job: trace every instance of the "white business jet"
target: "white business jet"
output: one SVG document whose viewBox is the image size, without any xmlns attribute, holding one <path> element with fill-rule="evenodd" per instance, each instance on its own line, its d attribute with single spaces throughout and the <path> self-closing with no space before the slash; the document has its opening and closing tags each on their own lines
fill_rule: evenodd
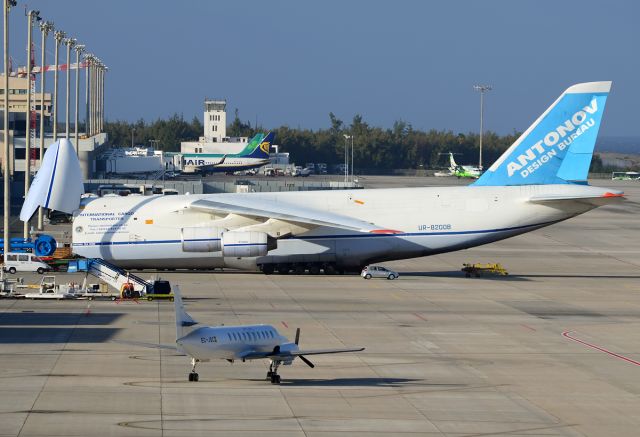
<svg viewBox="0 0 640 437">
<path fill-rule="evenodd" d="M 361 351 L 365 348 L 352 348 L 305 350 L 299 350 L 300 328 L 296 330 L 295 342 L 291 342 L 270 325 L 206 326 L 195 327 L 199 324 L 185 311 L 179 286 L 173 286 L 176 322 L 176 344 L 177 350 L 191 357 L 192 368 L 189 374 L 189 381 L 198 381 L 200 376 L 196 372 L 196 363 L 209 361 L 213 359 L 222 359 L 232 362 L 239 360 L 243 362 L 248 360 L 265 359 L 270 360 L 269 370 L 266 377 L 273 384 L 279 384 L 281 380 L 278 370 L 280 365 L 291 365 L 297 357 L 313 369 L 314 365 L 305 355 L 330 354 Z"/>
</svg>

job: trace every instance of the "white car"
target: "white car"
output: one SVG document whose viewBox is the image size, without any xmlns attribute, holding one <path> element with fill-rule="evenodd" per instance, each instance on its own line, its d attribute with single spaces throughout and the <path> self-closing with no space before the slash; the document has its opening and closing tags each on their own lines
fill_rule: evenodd
<svg viewBox="0 0 640 437">
<path fill-rule="evenodd" d="M 26 253 L 12 253 L 10 252 L 6 254 L 3 267 L 2 267 L 4 271 L 13 274 L 19 271 L 24 272 L 36 272 L 40 274 L 52 270 L 50 266 L 40 260 L 40 258 L 32 254 Z"/>
<path fill-rule="evenodd" d="M 364 279 L 379 278 L 385 278 L 389 280 L 393 280 L 399 277 L 399 274 L 395 271 L 394 271 L 382 266 L 370 265 L 372 266 L 367 266 L 362 270 L 361 275 Z"/>
</svg>

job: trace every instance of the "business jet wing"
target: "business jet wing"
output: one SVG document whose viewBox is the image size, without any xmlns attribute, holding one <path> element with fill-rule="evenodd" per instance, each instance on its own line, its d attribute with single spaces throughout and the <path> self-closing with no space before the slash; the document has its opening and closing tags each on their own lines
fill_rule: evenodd
<svg viewBox="0 0 640 437">
<path fill-rule="evenodd" d="M 226 196 L 219 199 L 202 199 L 194 201 L 188 207 L 198 211 L 216 214 L 230 214 L 252 218 L 266 219 L 267 221 L 252 226 L 252 228 L 260 227 L 264 232 L 269 232 L 268 226 L 275 228 L 280 226 L 273 221 L 287 222 L 299 225 L 305 230 L 320 226 L 326 226 L 361 232 L 384 234 L 400 233 L 397 231 L 383 228 L 373 223 L 339 214 L 298 205 L 289 204 L 280 201 L 276 202 L 266 201 L 255 197 L 243 196 Z"/>
<path fill-rule="evenodd" d="M 366 349 L 363 347 L 358 348 L 351 348 L 329 349 L 305 350 L 301 350 L 288 352 L 284 352 L 277 355 L 288 356 L 314 355 L 329 354 L 343 353 L 352 352 L 360 352 Z"/>
<path fill-rule="evenodd" d="M 240 358 L 247 360 L 262 359 L 284 360 L 288 358 L 309 355 L 334 354 L 338 353 L 359 352 L 364 351 L 364 346 L 359 348 L 349 348 L 327 349 L 307 350 L 285 351 L 276 353 L 272 352 L 256 352 L 252 351 L 245 354 Z"/>
<path fill-rule="evenodd" d="M 175 345 L 161 344 L 145 342 L 136 341 L 120 340 L 111 340 L 111 342 L 115 343 L 128 345 L 141 347 L 153 349 L 157 349 L 170 350 L 176 352 L 176 356 L 184 356 L 185 354 L 180 352 Z"/>
</svg>

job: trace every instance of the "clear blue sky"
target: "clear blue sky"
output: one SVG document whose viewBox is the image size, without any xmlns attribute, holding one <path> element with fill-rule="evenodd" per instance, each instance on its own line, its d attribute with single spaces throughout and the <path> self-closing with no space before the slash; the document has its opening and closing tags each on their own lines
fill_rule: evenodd
<svg viewBox="0 0 640 437">
<path fill-rule="evenodd" d="M 479 97 L 472 89 L 473 83 L 488 83 L 494 87 L 486 101 L 486 128 L 502 133 L 525 129 L 567 86 L 581 81 L 614 80 L 601 134 L 611 136 L 637 136 L 640 98 L 640 25 L 640 2 L 629 0 L 498 0 L 380 1 L 376 0 L 266 1 L 57 0 L 32 0 L 29 5 L 83 43 L 109 66 L 106 103 L 107 119 L 150 120 L 181 112 L 188 120 L 197 114 L 201 119 L 204 96 L 228 98 L 230 112 L 239 107 L 241 119 L 255 121 L 269 127 L 285 125 L 316 128 L 329 126 L 329 111 L 348 122 L 358 112 L 371 124 L 390 128 L 394 120 L 402 119 L 421 129 L 450 129 L 456 132 L 478 131 Z M 12 55 L 18 64 L 24 65 L 26 38 L 24 2 L 11 12 Z M 53 39 L 48 44 L 49 60 L 53 63 Z M 39 51 L 40 30 L 34 32 Z"/>
</svg>

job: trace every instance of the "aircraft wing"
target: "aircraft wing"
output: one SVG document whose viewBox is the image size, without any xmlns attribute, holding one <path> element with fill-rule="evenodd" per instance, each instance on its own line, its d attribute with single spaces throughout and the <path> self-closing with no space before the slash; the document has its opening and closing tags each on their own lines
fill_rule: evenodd
<svg viewBox="0 0 640 437">
<path fill-rule="evenodd" d="M 225 161 L 227 156 L 225 153 L 219 161 L 213 163 L 194 166 L 197 169 L 205 172 L 214 169 L 219 166 L 223 164 Z"/>
<path fill-rule="evenodd" d="M 330 354 L 352 352 L 359 352 L 365 350 L 364 346 L 359 348 L 351 348 L 329 349 L 306 350 L 302 350 L 287 352 L 283 352 L 277 355 L 272 355 L 269 357 L 285 356 L 283 357 L 290 356 L 313 355 Z"/>
<path fill-rule="evenodd" d="M 246 360 L 261 359 L 284 359 L 301 356 L 312 355 L 331 354 L 353 352 L 359 352 L 365 350 L 364 346 L 359 348 L 350 348 L 328 349 L 308 350 L 286 351 L 277 353 L 269 352 L 256 352 L 252 351 L 245 354 L 241 358 Z"/>
<path fill-rule="evenodd" d="M 324 226 L 332 227 L 361 232 L 388 234 L 400 232 L 383 228 L 373 223 L 340 214 L 282 202 L 267 201 L 255 197 L 243 196 L 226 196 L 216 200 L 210 199 L 203 199 L 197 200 L 190 204 L 189 208 L 199 211 L 217 214 L 230 214 L 252 218 L 266 219 L 268 221 L 282 221 L 300 225 L 305 231 L 313 227 Z M 258 226 L 263 226 L 268 223 L 258 223 Z M 264 229 L 266 233 L 269 229 Z"/>
<path fill-rule="evenodd" d="M 186 354 L 180 353 L 176 346 L 177 345 L 172 345 L 152 343 L 136 341 L 118 340 L 111 340 L 111 342 L 115 343 L 135 346 L 153 349 L 158 349 L 171 350 L 177 353 L 178 356 L 183 356 Z"/>
</svg>

